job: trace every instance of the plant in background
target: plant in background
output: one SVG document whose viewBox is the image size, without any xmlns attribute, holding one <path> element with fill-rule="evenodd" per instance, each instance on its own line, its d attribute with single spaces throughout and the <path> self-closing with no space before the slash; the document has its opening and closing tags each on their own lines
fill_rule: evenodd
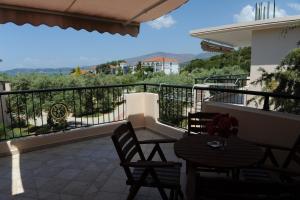
<svg viewBox="0 0 300 200">
<path fill-rule="evenodd" d="M 237 135 L 238 131 L 238 125 L 239 125 L 238 121 L 235 117 L 231 116 L 228 115 L 230 114 L 220 114 L 215 117 L 214 118 L 212 122 L 208 122 L 206 125 L 208 134 L 213 135 L 217 135 L 221 137 L 227 138 L 231 136 L 232 135 Z"/>
<path fill-rule="evenodd" d="M 278 66 L 274 72 L 270 73 L 265 70 L 261 68 L 262 75 L 257 81 L 253 82 L 255 85 L 260 84 L 263 88 L 264 91 L 291 95 L 300 96 L 300 48 L 296 48 L 289 53 L 282 61 L 280 65 Z M 274 98 L 270 100 L 270 105 L 274 106 L 274 110 L 285 112 L 300 113 L 300 104 L 299 100 Z M 255 101 L 256 99 L 251 99 L 249 102 Z M 258 99 L 260 101 L 262 99 Z"/>
</svg>

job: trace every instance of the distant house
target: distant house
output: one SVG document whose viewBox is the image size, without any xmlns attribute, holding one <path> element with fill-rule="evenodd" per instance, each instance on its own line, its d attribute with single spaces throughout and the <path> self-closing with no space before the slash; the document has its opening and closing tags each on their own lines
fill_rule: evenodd
<svg viewBox="0 0 300 200">
<path fill-rule="evenodd" d="M 153 68 L 153 72 L 160 72 L 162 71 L 166 74 L 177 74 L 179 71 L 179 65 L 177 60 L 173 58 L 163 57 L 151 57 L 153 58 L 149 58 L 143 61 L 142 64 L 144 66 L 148 66 Z"/>
<path fill-rule="evenodd" d="M 87 69 L 89 73 L 94 74 L 98 73 L 97 72 L 96 69 L 98 67 L 94 66 L 91 66 L 91 67 Z"/>
<path fill-rule="evenodd" d="M 126 62 L 122 62 L 120 63 L 119 64 L 119 65 L 122 69 L 123 73 L 126 74 L 130 71 L 131 66 Z"/>
<path fill-rule="evenodd" d="M 117 70 L 118 66 L 116 65 L 109 65 L 110 70 L 110 74 L 117 74 Z"/>
</svg>

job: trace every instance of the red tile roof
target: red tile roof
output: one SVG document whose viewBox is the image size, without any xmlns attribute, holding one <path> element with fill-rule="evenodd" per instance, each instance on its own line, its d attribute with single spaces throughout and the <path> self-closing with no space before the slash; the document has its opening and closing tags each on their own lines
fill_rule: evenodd
<svg viewBox="0 0 300 200">
<path fill-rule="evenodd" d="M 153 58 L 149 58 L 145 60 L 143 61 L 145 62 L 170 62 L 177 63 L 177 60 L 173 58 L 163 57 L 151 57 Z"/>
<path fill-rule="evenodd" d="M 91 66 L 89 69 L 89 70 L 94 71 L 95 71 L 97 67 L 95 66 Z"/>
</svg>

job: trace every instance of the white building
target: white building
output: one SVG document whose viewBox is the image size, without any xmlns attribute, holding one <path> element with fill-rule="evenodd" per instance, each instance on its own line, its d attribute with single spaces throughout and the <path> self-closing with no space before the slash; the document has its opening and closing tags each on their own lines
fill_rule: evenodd
<svg viewBox="0 0 300 200">
<path fill-rule="evenodd" d="M 273 71 L 279 65 L 281 61 L 292 49 L 297 48 L 297 44 L 300 39 L 300 16 L 291 16 L 279 18 L 262 20 L 226 25 L 195 30 L 191 31 L 190 34 L 194 37 L 227 45 L 233 47 L 241 47 L 252 46 L 251 61 L 250 82 L 257 80 L 260 76 L 259 68 L 263 68 L 269 72 Z M 249 85 L 249 90 L 261 90 L 260 86 Z"/>
<path fill-rule="evenodd" d="M 177 74 L 179 71 L 179 65 L 177 60 L 172 58 L 162 57 L 153 57 L 147 59 L 142 62 L 142 65 L 145 66 L 153 67 L 153 72 L 159 72 L 163 71 L 166 74 Z"/>
<path fill-rule="evenodd" d="M 123 73 L 126 74 L 131 70 L 132 70 L 132 67 L 126 62 L 120 62 L 119 65 L 122 69 Z"/>
</svg>

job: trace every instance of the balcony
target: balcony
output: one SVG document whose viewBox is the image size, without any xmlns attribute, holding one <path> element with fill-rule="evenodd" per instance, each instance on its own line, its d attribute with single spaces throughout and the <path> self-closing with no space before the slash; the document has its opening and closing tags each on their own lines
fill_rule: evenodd
<svg viewBox="0 0 300 200">
<path fill-rule="evenodd" d="M 229 113 L 239 119 L 239 137 L 250 141 L 291 147 L 296 138 L 299 134 L 300 126 L 299 107 L 300 97 L 252 91 L 215 88 L 150 84 L 136 84 L 132 85 L 122 85 L 26 91 L 2 92 L 1 97 L 0 121 L 2 121 L 0 151 L 0 199 L 18 198 L 23 199 L 125 199 L 128 192 L 123 171 L 119 166 L 119 161 L 109 136 L 118 125 L 126 120 L 131 121 L 140 139 L 161 138 L 181 138 L 187 126 L 187 116 L 188 112 L 200 111 Z M 161 199 L 156 189 L 142 189 L 139 193 L 137 199 Z M 174 155 L 173 145 L 162 145 L 168 159 L 183 162 Z M 185 169 L 182 168 L 182 185 L 184 190 L 185 182 Z M 144 148 L 144 152 L 150 153 L 151 145 Z M 275 99 L 280 99 L 277 103 L 273 104 Z"/>
<path fill-rule="evenodd" d="M 97 199 L 126 199 L 128 192 L 124 171 L 120 168 L 119 161 L 110 137 L 102 137 L 78 142 L 35 151 L 23 154 L 16 154 L 11 157 L 0 158 L 0 199 L 47 199 L 51 200 L 62 199 L 84 199 L 88 200 Z M 139 193 L 137 199 L 160 199 L 159 192 L 155 189 L 142 189 Z M 162 137 L 148 130 L 137 130 L 138 139 L 146 139 L 158 138 Z M 168 158 L 173 160 L 177 159 L 172 150 L 172 146 L 163 146 Z M 151 152 L 149 145 L 143 152 Z"/>
</svg>

